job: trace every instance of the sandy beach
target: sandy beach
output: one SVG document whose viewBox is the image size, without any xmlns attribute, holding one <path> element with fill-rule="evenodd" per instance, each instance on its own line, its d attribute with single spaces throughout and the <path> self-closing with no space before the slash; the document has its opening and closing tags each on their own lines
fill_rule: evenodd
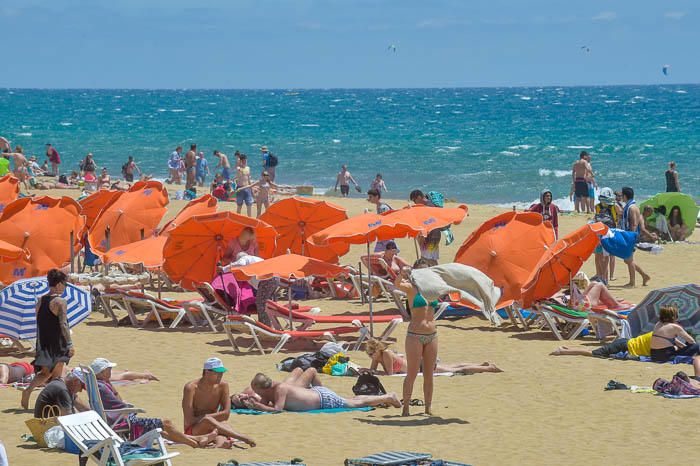
<svg viewBox="0 0 700 466">
<path fill-rule="evenodd" d="M 692 367 L 578 357 L 555 357 L 547 355 L 560 344 L 549 331 L 521 331 L 510 326 L 494 329 L 485 319 L 471 317 L 454 321 L 438 321 L 440 357 L 444 363 L 493 361 L 504 373 L 435 378 L 434 417 L 423 416 L 416 407 L 413 416 L 403 419 L 398 408 L 336 414 L 281 414 L 258 416 L 231 415 L 230 424 L 258 441 L 255 448 L 193 450 L 184 446 L 169 446 L 182 454 L 173 461 L 178 465 L 212 465 L 232 458 L 240 462 L 303 459 L 306 464 L 317 466 L 341 465 L 344 459 L 387 450 L 403 450 L 432 453 L 436 457 L 478 465 L 553 464 L 651 464 L 684 460 L 700 455 L 700 449 L 685 430 L 700 413 L 699 400 L 671 400 L 642 393 L 602 391 L 611 378 L 631 385 L 650 386 L 657 377 L 670 378 L 678 369 L 691 373 Z M 257 372 L 265 372 L 280 381 L 285 375 L 276 371 L 274 363 L 312 348 L 297 347 L 291 352 L 262 356 L 255 353 L 236 354 L 224 334 L 200 330 L 117 327 L 97 312 L 73 330 L 76 353 L 70 364 L 87 364 L 96 357 L 105 357 L 119 364 L 118 369 L 151 370 L 161 381 L 124 386 L 120 391 L 125 400 L 147 410 L 147 416 L 167 418 L 182 427 L 182 385 L 199 376 L 204 359 L 216 355 L 229 369 L 225 376 L 233 392 L 246 386 Z M 661 254 L 636 253 L 639 264 L 653 276 L 649 287 L 621 288 L 627 281 L 627 267 L 619 260 L 610 288 L 615 296 L 638 303 L 651 289 L 697 281 L 700 258 L 700 246 L 688 243 L 666 244 Z M 32 412 L 19 410 L 20 392 L 10 388 L 0 388 L 0 435 L 12 465 L 74 465 L 76 457 L 39 448 L 19 438 L 27 431 L 24 422 Z M 460 245 L 477 226 L 505 209 L 484 205 L 469 205 L 469 217 L 453 229 L 456 241 L 448 247 L 441 245 L 441 262 L 450 262 Z M 357 300 L 311 300 L 307 304 L 320 307 L 323 314 L 367 311 Z M 323 383 L 342 395 L 350 396 L 354 378 L 322 376 Z M 572 214 L 559 217 L 561 236 L 584 224 L 589 216 Z M 329 198 L 355 215 L 372 206 L 359 197 L 349 199 Z M 400 254 L 410 262 L 415 258 L 412 239 L 399 239 Z M 393 349 L 403 352 L 406 322 L 396 329 Z M 382 377 L 385 388 L 401 393 L 402 377 Z M 355 246 L 340 262 L 355 265 L 364 248 Z M 351 360 L 367 368 L 370 359 L 362 352 L 352 352 Z M 165 222 L 183 206 L 186 201 L 171 201 Z M 37 192 L 37 194 L 78 196 L 78 190 Z M 599 343 L 588 336 L 573 343 L 597 347 Z M 591 277 L 595 272 L 592 257 L 582 269 Z M 378 302 L 378 310 L 394 310 L 394 303 Z M 386 199 L 393 208 L 403 207 L 408 201 Z M 422 398 L 422 386 L 418 378 L 413 397 Z M 219 210 L 236 210 L 233 203 L 219 203 Z M 169 293 L 168 297 L 183 299 L 197 294 Z M 21 359 L 2 356 L 2 363 Z M 670 434 L 680 439 L 668 442 Z M 30 362 L 31 354 L 20 360 Z"/>
</svg>

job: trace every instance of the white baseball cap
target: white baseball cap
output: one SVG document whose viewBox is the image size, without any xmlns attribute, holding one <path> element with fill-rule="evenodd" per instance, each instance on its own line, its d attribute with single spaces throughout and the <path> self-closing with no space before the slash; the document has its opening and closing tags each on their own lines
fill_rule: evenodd
<svg viewBox="0 0 700 466">
<path fill-rule="evenodd" d="M 227 372 L 227 369 L 223 365 L 222 361 L 219 358 L 213 357 L 206 360 L 203 367 L 204 370 L 209 370 L 214 372 L 221 373 Z"/>
<path fill-rule="evenodd" d="M 85 375 L 83 371 L 79 368 L 73 368 L 67 375 L 67 377 L 70 377 L 77 378 L 82 384 L 84 387 L 86 384 Z"/>
<path fill-rule="evenodd" d="M 104 358 L 97 358 L 90 363 L 90 367 L 96 376 L 103 371 L 108 368 L 112 368 L 117 366 L 117 364 L 110 361 Z"/>
</svg>

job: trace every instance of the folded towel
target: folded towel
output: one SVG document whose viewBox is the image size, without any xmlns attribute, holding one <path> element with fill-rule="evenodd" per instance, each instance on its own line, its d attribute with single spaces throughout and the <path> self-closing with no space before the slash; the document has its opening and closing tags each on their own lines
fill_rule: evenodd
<svg viewBox="0 0 700 466">
<path fill-rule="evenodd" d="M 329 414 L 356 411 L 365 412 L 374 410 L 376 408 L 370 407 L 362 407 L 360 408 L 334 408 L 303 411 L 282 411 L 285 413 L 294 413 L 317 414 Z M 279 414 L 283 412 L 270 412 L 242 408 L 238 409 L 231 409 L 231 413 L 235 414 L 248 415 Z"/>
</svg>

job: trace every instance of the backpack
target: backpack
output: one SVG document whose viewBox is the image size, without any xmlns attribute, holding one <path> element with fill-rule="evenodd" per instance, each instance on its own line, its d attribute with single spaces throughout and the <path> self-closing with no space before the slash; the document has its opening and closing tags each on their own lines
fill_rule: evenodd
<svg viewBox="0 0 700 466">
<path fill-rule="evenodd" d="M 270 152 L 269 154 L 268 152 L 268 166 L 271 167 L 275 167 L 277 166 L 279 161 L 277 156 L 276 156 Z"/>
<path fill-rule="evenodd" d="M 616 210 L 614 206 L 609 206 L 605 209 L 601 204 L 595 205 L 595 212 L 594 221 L 600 222 L 604 224 L 610 228 L 616 228 L 617 224 L 617 214 Z"/>
<path fill-rule="evenodd" d="M 383 395 L 387 393 L 380 381 L 378 377 L 368 372 L 361 373 L 352 389 L 353 393 L 356 395 Z"/>
</svg>

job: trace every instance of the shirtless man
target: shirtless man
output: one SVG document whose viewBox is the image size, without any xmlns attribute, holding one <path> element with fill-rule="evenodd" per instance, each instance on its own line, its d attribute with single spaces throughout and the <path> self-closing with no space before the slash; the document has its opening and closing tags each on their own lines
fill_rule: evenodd
<svg viewBox="0 0 700 466">
<path fill-rule="evenodd" d="M 572 173 L 572 181 L 574 188 L 574 200 L 576 213 L 588 211 L 588 203 L 589 193 L 587 179 L 592 173 L 590 165 L 586 159 L 589 154 L 585 151 L 580 152 L 580 158 L 573 164 Z"/>
<path fill-rule="evenodd" d="M 348 170 L 346 165 L 342 165 L 341 170 L 337 175 L 336 183 L 334 189 L 336 191 L 338 190 L 338 186 L 340 186 L 341 193 L 342 197 L 348 197 L 349 193 L 349 183 L 352 182 L 359 191 L 359 185 L 354 179 Z"/>
<path fill-rule="evenodd" d="M 230 164 L 226 155 L 217 150 L 214 150 L 213 155 L 219 159 L 218 163 L 215 168 L 215 172 L 219 168 L 221 168 L 221 173 L 224 180 L 229 181 L 230 179 Z"/>
<path fill-rule="evenodd" d="M 588 199 L 586 207 L 588 213 L 595 213 L 595 193 L 596 183 L 594 174 L 591 163 L 591 155 L 587 153 L 585 159 L 588 164 L 588 171 L 585 177 L 587 183 L 588 189 Z"/>
<path fill-rule="evenodd" d="M 215 441 L 216 446 L 222 448 L 230 448 L 233 443 L 231 439 L 243 441 L 251 446 L 255 446 L 255 442 L 248 437 L 238 433 L 226 422 L 230 415 L 231 401 L 229 397 L 229 387 L 227 382 L 222 382 L 223 373 L 227 371 L 224 367 L 222 361 L 217 358 L 210 358 L 205 361 L 201 378 L 190 381 L 184 386 L 182 406 L 184 415 L 184 432 L 188 435 L 206 435 L 216 430 L 219 434 Z"/>
<path fill-rule="evenodd" d="M 392 393 L 375 396 L 360 395 L 346 400 L 325 387 L 319 386 L 314 386 L 307 388 L 284 382 L 273 382 L 266 374 L 258 373 L 251 382 L 251 388 L 261 399 L 258 409 L 270 412 L 278 412 L 283 410 L 292 411 L 305 411 L 322 409 L 345 408 L 355 408 L 388 404 L 397 408 L 402 406 L 396 394 Z"/>
<path fill-rule="evenodd" d="M 190 150 L 186 153 L 185 158 L 186 182 L 186 189 L 191 189 L 196 186 L 195 174 L 196 160 L 197 155 L 196 148 L 197 148 L 196 144 L 191 144 Z"/>
<path fill-rule="evenodd" d="M 622 228 L 627 231 L 642 233 L 655 240 L 659 237 L 654 233 L 649 232 L 646 228 L 640 211 L 634 199 L 634 190 L 628 186 L 621 189 L 622 195 L 623 208 L 622 219 Z M 637 272 L 642 276 L 643 286 L 647 286 L 651 277 L 642 270 L 641 267 L 634 262 L 634 248 L 631 256 L 623 261 L 627 264 L 629 273 L 629 282 L 623 287 L 628 288 L 634 288 L 636 284 L 635 272 Z"/>
<path fill-rule="evenodd" d="M 297 366 L 283 382 L 305 388 L 309 388 L 315 386 L 322 386 L 322 383 L 315 368 L 308 368 L 304 370 Z M 261 402 L 261 397 L 249 386 L 237 394 L 231 395 L 231 405 L 235 408 L 244 408 L 261 410 L 265 410 L 264 405 L 262 409 L 260 408 Z"/>
<path fill-rule="evenodd" d="M 252 183 L 251 181 L 250 168 L 247 164 L 247 157 L 244 153 L 239 156 L 240 164 L 236 169 L 236 174 L 235 179 L 237 187 L 241 187 L 236 192 L 237 213 L 240 214 L 244 203 L 246 204 L 247 217 L 252 217 L 253 192 L 251 187 L 249 187 Z"/>
</svg>

